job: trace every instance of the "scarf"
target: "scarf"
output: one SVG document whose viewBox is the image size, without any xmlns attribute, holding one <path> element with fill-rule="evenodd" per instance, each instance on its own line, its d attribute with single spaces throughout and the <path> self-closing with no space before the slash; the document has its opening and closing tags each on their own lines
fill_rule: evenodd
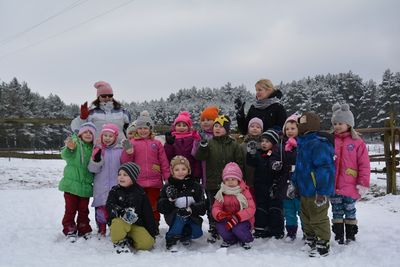
<svg viewBox="0 0 400 267">
<path fill-rule="evenodd" d="M 109 102 L 100 102 L 100 106 L 99 107 L 107 113 L 110 113 L 114 108 L 114 103 L 111 101 L 107 101 Z"/>
<path fill-rule="evenodd" d="M 200 136 L 197 131 L 193 130 L 194 131 L 182 132 L 178 132 L 174 131 L 171 133 L 176 139 L 180 139 L 189 137 L 193 137 L 195 140 L 199 140 L 201 139 Z"/>
<path fill-rule="evenodd" d="M 239 186 L 233 187 L 229 187 L 227 186 L 223 183 L 221 183 L 221 187 L 219 191 L 216 193 L 215 198 L 217 200 L 221 202 L 224 202 L 224 198 L 223 195 L 232 195 L 236 196 L 236 197 L 239 202 L 240 206 L 240 210 L 244 209 L 248 207 L 248 203 L 246 197 L 240 192 L 242 192 L 242 188 Z"/>
<path fill-rule="evenodd" d="M 285 151 L 292 151 L 294 147 L 295 149 L 297 146 L 297 142 L 295 138 L 291 137 L 287 140 L 285 147 Z"/>
<path fill-rule="evenodd" d="M 280 103 L 280 102 L 279 98 L 275 97 L 271 97 L 273 98 L 268 98 L 260 100 L 257 99 L 255 104 L 254 105 L 255 108 L 260 109 L 265 109 L 271 105 L 275 103 Z"/>
</svg>

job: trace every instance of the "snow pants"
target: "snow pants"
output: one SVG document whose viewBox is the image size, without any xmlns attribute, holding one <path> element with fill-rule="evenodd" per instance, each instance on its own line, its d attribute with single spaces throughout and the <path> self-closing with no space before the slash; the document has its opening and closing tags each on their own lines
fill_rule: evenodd
<svg viewBox="0 0 400 267">
<path fill-rule="evenodd" d="M 133 247 L 137 250 L 149 250 L 154 246 L 155 240 L 148 232 L 144 227 L 134 224 L 129 224 L 119 218 L 113 218 L 110 228 L 110 236 L 112 243 L 116 243 L 125 239 L 126 238 L 130 238 L 133 242 Z"/>
<path fill-rule="evenodd" d="M 251 232 L 252 231 L 250 222 L 246 221 L 240 222 L 234 226 L 231 230 L 227 230 L 227 229 L 225 225 L 227 220 L 225 219 L 221 221 L 216 223 L 216 228 L 218 233 L 222 238 L 224 241 L 230 244 L 234 244 L 238 242 L 243 243 L 248 243 L 253 241 L 254 240 L 253 236 Z"/>
<path fill-rule="evenodd" d="M 301 211 L 300 215 L 303 223 L 303 230 L 307 238 L 308 237 L 315 237 L 322 240 L 329 241 L 330 239 L 331 231 L 329 218 L 328 216 L 329 202 L 319 208 L 314 202 L 316 197 L 305 197 L 301 196 L 301 208 L 300 206 Z"/>
<path fill-rule="evenodd" d="M 166 234 L 166 239 L 178 238 L 181 240 L 188 240 L 195 239 L 201 237 L 203 233 L 202 230 L 201 225 L 198 224 L 194 222 L 193 221 L 190 217 L 186 218 L 184 218 L 178 215 L 176 215 L 173 222 L 168 231 Z"/>
<path fill-rule="evenodd" d="M 160 218 L 160 214 L 157 209 L 157 204 L 160 193 L 160 188 L 143 188 L 149 200 L 153 211 L 153 215 L 155 220 L 157 224 L 159 224 Z"/>
<path fill-rule="evenodd" d="M 66 192 L 64 193 L 65 205 L 65 212 L 62 221 L 63 228 L 63 232 L 65 235 L 77 232 L 79 236 L 92 232 L 92 229 L 90 225 L 89 214 L 89 198 L 82 197 Z M 74 221 L 77 213 L 77 218 L 76 222 Z"/>
<path fill-rule="evenodd" d="M 356 219 L 356 209 L 355 207 L 356 199 L 349 197 L 341 195 L 335 194 L 334 196 L 330 198 L 330 201 L 332 205 L 332 211 L 333 217 L 332 222 L 335 223 L 342 223 L 345 221 L 343 220 L 350 221 L 355 221 Z"/>
</svg>

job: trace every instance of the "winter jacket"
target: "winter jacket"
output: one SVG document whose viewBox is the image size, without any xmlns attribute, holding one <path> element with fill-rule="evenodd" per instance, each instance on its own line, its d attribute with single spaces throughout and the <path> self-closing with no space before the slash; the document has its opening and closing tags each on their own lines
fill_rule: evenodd
<svg viewBox="0 0 400 267">
<path fill-rule="evenodd" d="M 76 147 L 73 151 L 66 147 L 63 148 L 61 152 L 61 157 L 66 161 L 66 165 L 64 169 L 63 176 L 59 184 L 59 190 L 65 192 L 66 192 L 82 197 L 88 198 L 93 196 L 93 175 L 88 169 L 88 165 L 91 157 L 93 146 L 90 142 L 90 144 L 83 142 L 75 133 L 72 137 L 73 141 L 76 143 Z"/>
<path fill-rule="evenodd" d="M 370 181 L 370 163 L 367 149 L 365 143 L 361 138 L 353 139 L 350 132 L 348 132 L 341 134 L 335 134 L 335 165 L 336 169 L 335 186 L 335 193 L 341 195 L 350 197 L 354 199 L 358 199 L 361 198 L 355 185 L 360 185 L 365 187 L 369 187 Z"/>
<path fill-rule="evenodd" d="M 222 171 L 226 164 L 230 162 L 236 162 L 240 167 L 243 172 L 244 165 L 244 160 L 243 153 L 239 145 L 232 138 L 227 135 L 217 137 L 215 136 L 208 142 L 207 146 L 204 147 L 200 145 L 196 154 L 195 158 L 199 160 L 206 160 L 206 171 L 207 175 L 206 186 L 205 188 L 208 190 L 214 190 L 219 189 L 219 186 L 222 179 Z"/>
<path fill-rule="evenodd" d="M 192 154 L 191 154 L 193 147 L 195 139 L 194 135 L 189 137 L 181 138 L 176 138 L 174 144 L 169 144 L 165 143 L 164 146 L 165 152 L 167 156 L 169 163 L 173 157 L 179 155 L 183 156 L 187 158 L 190 164 L 192 176 L 196 178 L 200 178 L 201 176 L 201 166 L 200 161 L 196 160 Z"/>
<path fill-rule="evenodd" d="M 100 162 L 94 162 L 92 158 L 90 161 L 88 167 L 91 172 L 95 173 L 94 179 L 93 196 L 94 196 L 92 206 L 94 207 L 105 206 L 108 194 L 111 188 L 117 184 L 118 171 L 121 164 L 121 154 L 123 149 L 118 145 L 114 144 L 114 145 L 102 149 L 102 156 Z"/>
<path fill-rule="evenodd" d="M 245 179 L 246 183 L 249 187 L 253 187 L 254 185 L 254 167 L 250 165 L 246 162 L 244 168 L 243 178 Z M 247 152 L 247 146 L 248 142 L 252 141 L 256 141 L 259 147 L 260 140 L 260 136 L 256 136 L 246 135 L 244 138 L 243 143 L 240 144 L 244 158 L 246 158 Z"/>
<path fill-rule="evenodd" d="M 168 199 L 166 191 L 168 187 L 172 187 L 176 188 L 178 193 L 176 198 L 182 198 L 193 197 L 195 203 L 186 206 L 191 208 L 192 212 L 190 217 L 192 221 L 200 225 L 201 225 L 203 220 L 200 216 L 204 215 L 206 211 L 206 207 L 205 203 L 204 192 L 202 188 L 192 177 L 188 177 L 183 180 L 179 180 L 172 177 L 170 177 L 167 182 L 163 187 L 160 193 L 158 201 L 157 209 L 160 213 L 164 215 L 165 220 L 168 225 L 171 226 L 173 222 L 178 209 L 173 202 Z"/>
<path fill-rule="evenodd" d="M 127 187 L 123 187 L 119 185 L 114 186 L 111 190 L 108 196 L 106 206 L 109 216 L 108 220 L 108 224 L 111 225 L 112 219 L 116 218 L 121 216 L 125 208 L 134 208 L 135 212 L 138 217 L 138 219 L 135 223 L 135 225 L 144 226 L 151 236 L 155 237 L 157 233 L 157 228 L 156 223 L 154 219 L 152 208 L 145 192 L 140 186 L 135 183 L 131 186 Z"/>
<path fill-rule="evenodd" d="M 263 122 L 263 132 L 271 128 L 273 128 L 277 130 L 281 130 L 287 118 L 287 114 L 285 108 L 279 103 L 274 103 L 264 109 L 260 109 L 256 108 L 252 104 L 245 117 L 244 111 L 236 116 L 237 121 L 239 130 L 243 134 L 247 134 L 248 128 L 248 124 L 251 119 L 255 117 L 260 118 Z M 281 98 L 282 94 L 278 89 L 275 94 L 271 95 L 270 98 L 275 97 Z"/>
<path fill-rule="evenodd" d="M 334 149 L 333 145 L 328 138 L 316 132 L 310 132 L 302 136 L 299 136 L 297 140 L 297 156 L 295 170 L 292 180 L 299 192 L 300 196 L 311 197 L 315 196 L 316 194 L 326 196 L 331 196 L 334 192 L 334 184 L 335 170 L 333 158 L 334 156 Z"/>
<path fill-rule="evenodd" d="M 248 203 L 248 207 L 240 210 L 240 204 L 236 196 L 223 194 L 224 201 L 222 203 L 216 199 L 212 207 L 212 215 L 216 220 L 218 214 L 222 211 L 236 215 L 240 218 L 240 222 L 247 221 L 251 223 L 252 228 L 254 227 L 256 206 L 248 187 L 242 180 L 239 184 L 242 190 L 242 193 L 246 198 Z"/>
<path fill-rule="evenodd" d="M 170 174 L 169 163 L 163 146 L 160 141 L 152 138 L 135 138 L 130 140 L 134 150 L 133 154 L 128 155 L 124 149 L 121 159 L 122 163 L 132 161 L 139 165 L 141 170 L 137 178 L 137 182 L 141 187 L 146 188 L 162 188 L 163 184 L 163 180 L 167 180 Z"/>
</svg>

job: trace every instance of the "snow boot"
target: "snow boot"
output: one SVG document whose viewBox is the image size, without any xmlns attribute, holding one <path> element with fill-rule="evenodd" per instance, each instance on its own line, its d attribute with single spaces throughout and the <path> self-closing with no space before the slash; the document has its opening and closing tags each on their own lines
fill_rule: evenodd
<svg viewBox="0 0 400 267">
<path fill-rule="evenodd" d="M 346 243 L 349 243 L 356 240 L 355 236 L 358 232 L 358 226 L 355 224 L 347 224 L 346 222 L 345 226 L 346 238 Z"/>
<path fill-rule="evenodd" d="M 315 250 L 316 248 L 316 241 L 317 241 L 315 236 L 306 236 L 305 243 L 305 245 L 300 249 L 303 251 L 308 251 Z"/>
<path fill-rule="evenodd" d="M 70 232 L 66 234 L 66 240 L 71 243 L 75 243 L 77 240 L 77 233 L 75 232 Z"/>
<path fill-rule="evenodd" d="M 127 241 L 127 240 L 124 239 L 124 240 L 119 241 L 116 243 L 114 245 L 115 252 L 118 254 L 124 253 L 128 253 L 130 252 L 129 245 Z"/>
<path fill-rule="evenodd" d="M 287 233 L 286 237 L 284 241 L 287 242 L 291 242 L 295 240 L 296 239 L 297 229 L 298 227 L 295 225 L 287 225 L 286 227 Z"/>
<path fill-rule="evenodd" d="M 327 240 L 319 240 L 316 242 L 316 246 L 313 249 L 309 251 L 309 256 L 312 257 L 324 257 L 329 255 L 330 245 L 329 241 Z"/>
<path fill-rule="evenodd" d="M 246 250 L 252 249 L 251 248 L 251 243 L 247 242 L 243 242 L 242 244 L 241 242 L 241 246 Z"/>
<path fill-rule="evenodd" d="M 232 244 L 226 241 L 223 241 L 220 246 L 222 248 L 227 248 L 231 246 Z"/>
<path fill-rule="evenodd" d="M 166 239 L 166 249 L 172 252 L 176 252 L 178 251 L 178 247 L 177 245 L 179 238 L 175 237 L 170 238 Z"/>
<path fill-rule="evenodd" d="M 211 234 L 210 235 L 207 239 L 207 242 L 210 243 L 214 243 L 218 240 L 220 239 L 219 235 L 215 227 L 211 226 L 210 225 L 210 229 L 207 231 Z"/>
<path fill-rule="evenodd" d="M 343 222 L 341 223 L 333 223 L 332 226 L 332 230 L 335 235 L 335 239 L 340 245 L 344 244 L 344 224 Z"/>
</svg>

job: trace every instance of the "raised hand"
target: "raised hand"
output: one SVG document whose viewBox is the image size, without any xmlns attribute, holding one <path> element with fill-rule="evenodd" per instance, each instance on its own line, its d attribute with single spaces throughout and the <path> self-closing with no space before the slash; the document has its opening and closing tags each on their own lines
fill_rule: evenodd
<svg viewBox="0 0 400 267">
<path fill-rule="evenodd" d="M 80 118 L 84 120 L 86 120 L 87 119 L 89 115 L 89 111 L 88 104 L 86 101 L 84 104 L 80 106 Z"/>
<path fill-rule="evenodd" d="M 257 142 L 253 140 L 251 142 L 250 140 L 247 144 L 247 148 L 246 146 L 247 152 L 251 155 L 255 155 L 257 151 Z"/>
<path fill-rule="evenodd" d="M 74 150 L 76 146 L 76 144 L 71 137 L 72 136 L 68 136 L 65 140 L 64 142 L 66 147 L 71 150 Z"/>
<path fill-rule="evenodd" d="M 166 143 L 171 145 L 174 144 L 175 140 L 175 136 L 173 136 L 171 132 L 169 132 L 169 131 L 165 133 L 165 139 Z"/>
</svg>

